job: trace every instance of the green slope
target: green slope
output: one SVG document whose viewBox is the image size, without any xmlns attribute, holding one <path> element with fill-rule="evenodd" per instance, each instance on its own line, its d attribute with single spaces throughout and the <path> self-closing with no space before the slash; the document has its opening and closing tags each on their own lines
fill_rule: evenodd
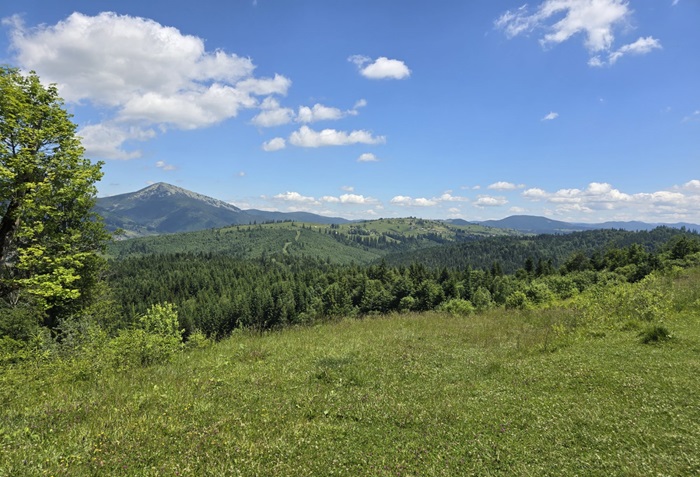
<svg viewBox="0 0 700 477">
<path fill-rule="evenodd" d="M 176 234 L 138 238 L 114 242 L 109 249 L 109 254 L 116 258 L 157 253 L 228 253 L 246 259 L 282 253 L 295 257 L 310 257 L 327 259 L 334 263 L 368 263 L 389 253 L 423 249 L 449 243 L 478 240 L 489 236 L 509 236 L 512 232 L 475 225 L 455 226 L 438 221 L 406 218 L 402 219 L 384 219 L 340 225 L 288 222 L 238 226 Z"/>
<path fill-rule="evenodd" d="M 590 328 L 574 311 L 496 312 L 464 318 L 436 314 L 395 316 L 381 319 L 351 320 L 266 334 L 240 333 L 208 348 L 183 353 L 168 364 L 119 371 L 108 367 L 109 353 L 99 352 L 77 359 L 53 358 L 0 369 L 0 434 L 2 445 L 0 476 L 68 475 L 73 476 L 209 476 L 232 475 L 280 476 L 450 476 L 473 475 L 506 476 L 700 476 L 700 395 L 697 391 L 700 341 L 700 276 L 696 272 L 672 283 L 664 282 L 660 291 L 673 302 L 665 322 L 674 337 L 655 344 L 643 344 L 637 331 L 612 318 L 607 329 Z"/>
</svg>

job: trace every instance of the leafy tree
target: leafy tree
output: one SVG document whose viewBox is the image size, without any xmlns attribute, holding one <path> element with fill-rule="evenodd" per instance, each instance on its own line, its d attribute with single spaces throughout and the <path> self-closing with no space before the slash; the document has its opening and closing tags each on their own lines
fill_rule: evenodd
<svg viewBox="0 0 700 477">
<path fill-rule="evenodd" d="M 101 177 L 101 163 L 93 164 L 83 156 L 84 150 L 76 134 L 76 127 L 66 110 L 55 85 L 44 87 L 34 72 L 24 76 L 15 68 L 0 67 L 0 300 L 13 309 L 25 298 L 34 299 L 47 314 L 46 325 L 53 326 L 60 314 L 89 302 L 101 261 L 98 254 L 107 238 L 102 222 L 92 211 L 96 190 L 95 184 Z"/>
</svg>

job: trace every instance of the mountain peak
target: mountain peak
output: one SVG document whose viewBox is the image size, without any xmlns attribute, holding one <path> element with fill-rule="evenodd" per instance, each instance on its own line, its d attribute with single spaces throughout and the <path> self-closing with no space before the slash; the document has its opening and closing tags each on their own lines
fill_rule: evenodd
<svg viewBox="0 0 700 477">
<path fill-rule="evenodd" d="M 239 213 L 241 209 L 227 202 L 187 190 L 177 186 L 163 182 L 159 182 L 150 185 L 132 194 L 132 200 L 144 200 L 171 197 L 170 196 L 186 198 L 205 203 L 210 206 L 230 210 Z"/>
</svg>

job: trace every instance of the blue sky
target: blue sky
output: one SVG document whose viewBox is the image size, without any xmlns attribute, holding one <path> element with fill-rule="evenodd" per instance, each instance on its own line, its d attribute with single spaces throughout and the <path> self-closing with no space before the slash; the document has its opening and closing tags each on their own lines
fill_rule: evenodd
<svg viewBox="0 0 700 477">
<path fill-rule="evenodd" d="M 163 1 L 27 0 L 0 4 L 0 62 L 35 71 L 47 82 L 56 82 L 78 126 L 89 158 L 105 161 L 100 196 L 131 192 L 161 180 L 247 208 L 287 211 L 301 210 L 356 219 L 411 216 L 476 220 L 530 213 L 567 221 L 643 220 L 651 222 L 700 222 L 700 5 L 694 0 L 538 0 L 525 5 L 521 1 L 311 0 Z"/>
</svg>

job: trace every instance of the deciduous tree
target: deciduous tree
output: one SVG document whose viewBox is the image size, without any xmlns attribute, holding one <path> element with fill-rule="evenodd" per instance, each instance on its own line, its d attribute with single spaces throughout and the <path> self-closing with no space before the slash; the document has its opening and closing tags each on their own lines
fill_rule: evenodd
<svg viewBox="0 0 700 477">
<path fill-rule="evenodd" d="M 86 158 L 70 114 L 66 110 L 55 85 L 44 86 L 34 72 L 24 75 L 16 68 L 0 67 L 0 300 L 5 307 L 15 307 L 25 298 L 31 298 L 48 312 L 48 325 L 54 325 L 58 310 L 72 307 L 89 299 L 100 261 L 99 254 L 107 238 L 103 224 L 92 210 L 96 193 L 95 183 L 101 178 L 101 163 L 93 163 Z"/>
</svg>

